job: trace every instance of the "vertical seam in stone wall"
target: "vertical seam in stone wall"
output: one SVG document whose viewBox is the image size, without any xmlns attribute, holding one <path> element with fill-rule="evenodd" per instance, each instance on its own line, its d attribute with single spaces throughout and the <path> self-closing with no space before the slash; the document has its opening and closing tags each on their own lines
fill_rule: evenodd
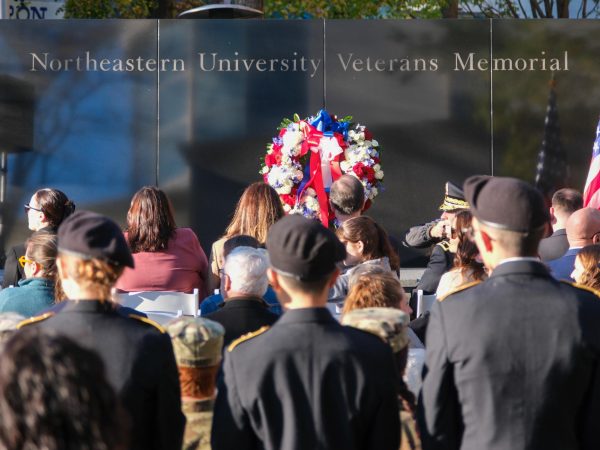
<svg viewBox="0 0 600 450">
<path fill-rule="evenodd" d="M 323 109 L 326 109 L 327 105 L 326 99 L 327 101 L 326 91 L 327 87 L 326 80 L 327 82 L 326 65 L 326 19 L 323 19 L 323 41 L 322 39 L 323 49 L 322 53 L 323 55 Z"/>
<path fill-rule="evenodd" d="M 158 188 L 159 184 L 159 171 L 160 149 L 160 19 L 157 19 L 157 38 L 156 57 L 159 64 L 156 77 L 157 88 L 156 90 L 157 94 L 156 107 L 156 141 L 155 164 L 155 184 Z"/>
<path fill-rule="evenodd" d="M 489 47 L 490 59 L 491 64 L 490 65 L 490 174 L 494 177 L 494 126 L 493 103 L 493 19 L 490 18 L 490 43 Z"/>
</svg>

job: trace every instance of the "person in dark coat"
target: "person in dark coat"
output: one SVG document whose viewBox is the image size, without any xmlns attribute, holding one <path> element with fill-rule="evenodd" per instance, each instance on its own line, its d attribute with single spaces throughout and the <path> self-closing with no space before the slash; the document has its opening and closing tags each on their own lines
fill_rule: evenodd
<svg viewBox="0 0 600 450">
<path fill-rule="evenodd" d="M 472 233 L 486 266 L 492 272 L 487 280 L 462 286 L 434 304 L 427 333 L 427 357 L 418 417 L 423 446 L 425 450 L 482 449 L 490 450 L 511 449 L 600 449 L 600 434 L 596 431 L 600 413 L 600 301 L 595 293 L 554 279 L 537 256 L 537 249 L 549 218 L 542 195 L 530 185 L 517 179 L 474 176 L 465 181 L 464 189 L 473 213 Z"/>
<path fill-rule="evenodd" d="M 345 249 L 333 233 L 317 222 L 297 215 L 290 215 L 271 226 L 267 242 L 271 265 L 268 272 L 270 282 L 287 312 L 271 327 L 266 327 L 232 342 L 225 353 L 224 376 L 219 384 L 212 429 L 212 450 L 276 449 L 297 450 L 315 449 L 328 450 L 398 450 L 400 441 L 400 428 L 397 398 L 398 379 L 391 350 L 381 339 L 369 333 L 340 325 L 325 306 L 328 292 L 339 272 L 335 264 L 345 258 Z"/>
<path fill-rule="evenodd" d="M 541 240 L 539 247 L 539 254 L 542 261 L 549 261 L 559 258 L 565 254 L 569 248 L 569 244 L 566 232 L 566 224 L 569 217 L 576 211 L 583 207 L 583 201 L 582 194 L 575 189 L 565 188 L 556 191 L 553 195 L 550 210 L 551 225 L 553 231 L 552 235 Z"/>
<path fill-rule="evenodd" d="M 247 333 L 255 331 L 264 326 L 269 326 L 276 322 L 279 316 L 269 311 L 269 306 L 262 297 L 268 289 L 267 271 L 269 264 L 266 250 L 247 247 L 237 247 L 226 257 L 221 276 L 221 291 L 225 300 L 218 310 L 205 316 L 205 317 L 221 324 L 225 329 L 224 346 L 228 346 L 232 341 Z"/>
<path fill-rule="evenodd" d="M 58 230 L 58 255 L 56 263 L 63 288 L 69 299 L 58 313 L 50 312 L 24 321 L 18 327 L 36 326 L 46 330 L 53 330 L 69 337 L 85 348 L 96 351 L 104 362 L 108 379 L 130 416 L 132 424 L 129 449 L 181 449 L 185 420 L 181 408 L 180 390 L 178 374 L 170 338 L 160 326 L 146 318 L 135 314 L 123 315 L 110 299 L 111 290 L 126 265 L 133 268 L 133 259 L 123 235 L 117 224 L 104 216 L 81 210 L 67 218 Z"/>
</svg>

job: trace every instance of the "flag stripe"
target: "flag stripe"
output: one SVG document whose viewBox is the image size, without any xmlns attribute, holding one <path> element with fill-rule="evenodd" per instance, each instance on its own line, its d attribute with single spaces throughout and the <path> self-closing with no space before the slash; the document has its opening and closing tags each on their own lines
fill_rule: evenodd
<svg viewBox="0 0 600 450">
<path fill-rule="evenodd" d="M 590 207 L 600 209 L 600 120 L 596 130 L 596 138 L 593 145 L 592 154 L 592 158 L 584 190 L 584 207 Z"/>
</svg>

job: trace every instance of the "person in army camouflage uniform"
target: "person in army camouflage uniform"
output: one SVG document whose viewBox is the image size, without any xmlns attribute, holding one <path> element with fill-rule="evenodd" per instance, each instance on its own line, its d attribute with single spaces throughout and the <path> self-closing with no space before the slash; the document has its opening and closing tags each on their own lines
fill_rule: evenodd
<svg viewBox="0 0 600 450">
<path fill-rule="evenodd" d="M 350 311 L 343 316 L 342 323 L 376 335 L 389 344 L 393 351 L 398 371 L 403 376 L 407 361 L 409 338 L 407 332 L 409 317 L 405 312 L 394 308 L 375 307 L 371 308 L 357 309 Z M 399 404 L 402 435 L 401 440 L 400 450 L 421 450 L 421 443 L 415 419 L 415 398 L 401 378 L 399 389 Z"/>
<path fill-rule="evenodd" d="M 213 415 L 216 375 L 220 364 L 225 330 L 219 323 L 204 318 L 182 317 L 170 322 L 167 326 L 167 331 L 171 337 L 178 367 L 181 387 L 182 401 L 182 409 L 187 421 L 184 436 L 183 450 L 211 450 L 210 437 Z"/>
</svg>

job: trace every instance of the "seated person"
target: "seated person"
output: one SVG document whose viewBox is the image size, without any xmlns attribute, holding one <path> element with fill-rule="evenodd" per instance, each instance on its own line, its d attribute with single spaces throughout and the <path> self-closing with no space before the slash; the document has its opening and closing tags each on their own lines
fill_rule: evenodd
<svg viewBox="0 0 600 450">
<path fill-rule="evenodd" d="M 212 423 L 214 400 L 216 392 L 216 378 L 222 358 L 223 339 L 225 331 L 221 325 L 213 321 L 203 318 L 181 317 L 170 322 L 167 326 L 167 330 L 171 338 L 178 368 L 181 391 L 183 412 L 186 417 L 186 423 L 183 448 L 187 450 L 210 450 L 210 437 Z"/>
<path fill-rule="evenodd" d="M 265 249 L 256 249 L 249 247 L 238 247 L 227 256 L 221 274 L 221 291 L 225 300 L 218 310 L 209 314 L 205 317 L 220 323 L 225 329 L 224 345 L 227 347 L 232 341 L 247 333 L 255 331 L 264 326 L 269 326 L 276 322 L 279 316 L 269 311 L 268 306 L 262 297 L 268 287 L 267 272 L 269 265 L 268 256 Z"/>
<path fill-rule="evenodd" d="M 18 281 L 18 288 L 6 288 L 0 291 L 0 312 L 14 312 L 26 317 L 34 316 L 53 305 L 55 301 L 56 271 L 55 259 L 57 254 L 57 240 L 55 234 L 35 234 L 27 242 L 25 255 L 18 260 L 24 266 L 25 278 Z"/>
<path fill-rule="evenodd" d="M 391 273 L 398 273 L 400 264 L 398 256 L 390 244 L 387 234 L 374 220 L 367 216 L 359 216 L 346 221 L 336 230 L 336 235 L 345 246 L 346 250 L 346 257 L 343 263 L 347 269 L 344 273 L 337 278 L 334 285 L 329 292 L 328 301 L 334 301 L 342 299 L 347 295 L 349 288 L 349 280 L 353 273 L 364 266 L 376 265 L 382 267 Z"/>
<path fill-rule="evenodd" d="M 237 235 L 226 240 L 223 245 L 223 260 L 236 248 L 242 246 L 254 248 L 260 248 L 259 242 L 253 237 L 246 235 Z M 217 289 L 213 294 L 203 300 L 200 305 L 200 314 L 204 316 L 210 313 L 218 310 L 220 305 L 224 302 L 223 297 Z M 263 296 L 262 296 L 269 306 L 270 311 L 278 315 L 282 315 L 282 309 L 274 291 L 269 285 L 267 290 Z"/>
<path fill-rule="evenodd" d="M 136 268 L 126 268 L 116 285 L 117 289 L 125 292 L 148 291 L 174 291 L 191 293 L 197 288 L 201 299 L 207 294 L 208 261 L 195 233 L 189 228 L 177 228 L 175 222 L 171 203 L 164 192 L 157 188 L 149 186 L 141 189 L 134 195 L 127 216 L 127 229 L 125 236 L 131 250 Z"/>
</svg>

